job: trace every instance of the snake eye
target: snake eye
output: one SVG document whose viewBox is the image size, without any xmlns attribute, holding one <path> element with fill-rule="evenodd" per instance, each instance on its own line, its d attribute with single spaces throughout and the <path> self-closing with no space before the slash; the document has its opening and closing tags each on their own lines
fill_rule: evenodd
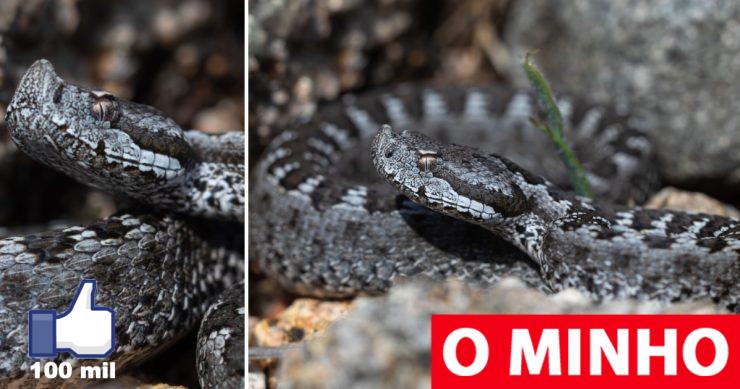
<svg viewBox="0 0 740 389">
<path fill-rule="evenodd" d="M 114 96 L 107 92 L 103 91 L 93 91 L 92 94 L 94 99 L 91 108 L 93 116 L 98 120 L 111 122 L 112 123 L 117 121 L 119 116 L 119 111 L 117 102 L 115 100 Z"/>
<path fill-rule="evenodd" d="M 436 166 L 437 160 L 437 152 L 435 151 L 423 150 L 419 150 L 420 156 L 417 162 L 418 168 L 423 172 L 429 172 L 433 170 Z"/>
</svg>

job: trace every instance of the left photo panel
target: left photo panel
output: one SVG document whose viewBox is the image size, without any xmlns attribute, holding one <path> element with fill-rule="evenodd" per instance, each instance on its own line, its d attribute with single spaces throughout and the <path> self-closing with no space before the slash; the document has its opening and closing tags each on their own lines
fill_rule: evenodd
<svg viewBox="0 0 740 389">
<path fill-rule="evenodd" d="M 245 3 L 238 0 L 134 1 L 0 1 L 0 387 L 133 387 L 158 384 L 190 388 L 244 388 L 244 288 L 245 150 L 244 135 Z"/>
</svg>

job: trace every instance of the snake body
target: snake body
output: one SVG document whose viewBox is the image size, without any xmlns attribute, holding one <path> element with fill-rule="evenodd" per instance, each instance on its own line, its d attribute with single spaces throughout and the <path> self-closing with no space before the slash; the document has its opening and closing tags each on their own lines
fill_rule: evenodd
<svg viewBox="0 0 740 389">
<path fill-rule="evenodd" d="M 261 269 L 300 293 L 336 296 L 385 291 L 397 278 L 424 274 L 436 277 L 455 277 L 487 285 L 505 275 L 517 275 L 530 284 L 552 292 L 573 286 L 597 299 L 627 297 L 673 301 L 710 298 L 731 310 L 738 310 L 738 220 L 729 218 L 608 205 L 642 200 L 657 184 L 652 146 L 639 121 L 619 111 L 564 98 L 559 103 L 571 133 L 566 135 L 588 172 L 598 204 L 558 188 L 568 186 L 565 171 L 548 139 L 527 124 L 536 104 L 529 95 L 504 88 L 436 88 L 411 86 L 348 98 L 320 109 L 313 119 L 284 130 L 273 140 L 255 171 L 250 216 L 250 251 Z M 384 125 L 421 131 L 433 138 L 408 132 L 398 134 Z M 513 156 L 516 163 L 489 152 Z M 519 249 L 503 247 L 500 239 Z M 530 171 L 544 174 L 549 181 Z"/>
<path fill-rule="evenodd" d="M 49 61 L 39 60 L 31 66 L 23 77 L 7 110 L 7 121 L 13 141 L 28 155 L 85 183 L 115 195 L 137 200 L 134 208 L 88 225 L 23 236 L 0 238 L 0 379 L 0 383 L 44 384 L 29 377 L 32 360 L 27 357 L 27 314 L 29 309 L 54 309 L 60 312 L 68 306 L 81 278 L 92 278 L 98 281 L 96 304 L 115 308 L 116 349 L 108 359 L 118 362 L 119 369 L 142 360 L 181 336 L 195 326 L 220 293 L 238 283 L 243 276 L 244 158 L 243 133 L 210 135 L 194 131 L 184 131 L 170 119 L 153 108 L 119 99 L 109 94 L 68 84 L 58 77 Z M 234 330 L 243 325 L 243 315 L 233 309 L 219 317 L 230 316 Z M 212 370 L 205 364 L 201 379 L 208 380 Z M 59 354 L 57 361 L 68 359 L 68 354 Z M 73 366 L 79 366 L 79 360 L 69 359 Z M 55 387 L 63 382 L 48 382 Z"/>
</svg>

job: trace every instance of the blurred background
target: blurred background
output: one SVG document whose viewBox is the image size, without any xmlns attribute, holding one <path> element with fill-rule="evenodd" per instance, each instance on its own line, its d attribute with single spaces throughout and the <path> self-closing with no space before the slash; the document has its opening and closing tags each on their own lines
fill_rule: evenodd
<svg viewBox="0 0 740 389">
<path fill-rule="evenodd" d="M 51 61 L 59 75 L 69 82 L 106 90 L 121 98 L 155 106 L 186 128 L 195 128 L 206 131 L 244 130 L 244 27 L 245 3 L 240 0 L 164 0 L 150 1 L 124 0 L 112 1 L 76 0 L 2 0 L 0 4 L 0 236 L 41 231 L 55 225 L 85 222 L 114 213 L 115 205 L 109 197 L 87 188 L 26 157 L 10 142 L 4 120 L 5 110 L 24 71 L 37 59 L 45 58 Z M 194 332 L 169 351 L 135 370 L 131 382 L 169 383 L 197 387 L 195 376 L 195 336 Z"/>
</svg>

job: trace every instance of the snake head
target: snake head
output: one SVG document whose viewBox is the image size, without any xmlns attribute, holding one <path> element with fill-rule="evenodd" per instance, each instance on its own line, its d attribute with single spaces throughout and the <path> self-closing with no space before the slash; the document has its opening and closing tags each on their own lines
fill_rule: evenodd
<svg viewBox="0 0 740 389">
<path fill-rule="evenodd" d="M 43 59 L 35 62 L 23 76 L 8 108 L 6 118 L 12 139 L 22 150 L 35 159 L 53 167 L 83 182 L 112 193 L 127 195 L 140 198 L 163 188 L 177 185 L 184 177 L 188 167 L 192 164 L 193 154 L 181 128 L 171 119 L 150 107 L 121 100 L 107 92 L 88 89 L 66 83 L 55 72 L 51 63 Z"/>
<path fill-rule="evenodd" d="M 419 133 L 407 131 L 400 133 L 394 132 L 390 126 L 384 125 L 373 139 L 372 152 L 373 162 L 377 171 L 405 195 L 414 201 L 451 216 L 481 224 L 496 224 L 509 217 L 520 215 L 530 210 L 532 203 L 529 196 L 520 188 L 520 179 L 512 169 L 512 163 L 492 155 L 483 155 L 478 150 L 464 146 L 443 144 Z"/>
</svg>

